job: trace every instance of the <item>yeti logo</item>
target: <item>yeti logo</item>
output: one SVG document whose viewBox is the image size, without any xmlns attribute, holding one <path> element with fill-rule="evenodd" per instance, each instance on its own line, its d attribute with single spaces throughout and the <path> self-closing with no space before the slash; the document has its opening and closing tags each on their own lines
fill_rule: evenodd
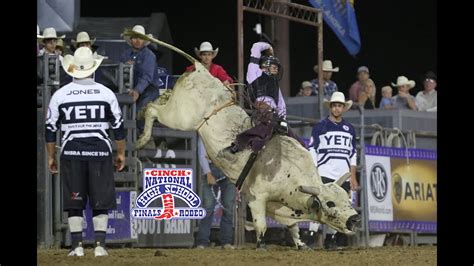
<svg viewBox="0 0 474 266">
<path fill-rule="evenodd" d="M 402 177 L 398 174 L 396 173 L 392 175 L 393 183 L 393 190 L 395 197 L 397 203 L 400 203 L 402 196 L 403 187 L 402 182 Z"/>
<path fill-rule="evenodd" d="M 372 168 L 370 172 L 370 186 L 372 194 L 374 197 L 378 202 L 382 202 L 385 198 L 387 194 L 388 181 L 386 172 L 382 165 L 378 163 L 377 163 L 372 166 Z"/>
</svg>

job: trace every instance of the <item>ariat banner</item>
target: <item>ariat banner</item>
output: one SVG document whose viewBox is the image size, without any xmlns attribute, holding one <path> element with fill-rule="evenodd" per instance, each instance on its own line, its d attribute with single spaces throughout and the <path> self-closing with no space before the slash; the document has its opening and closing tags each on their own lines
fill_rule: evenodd
<svg viewBox="0 0 474 266">
<path fill-rule="evenodd" d="M 365 151 L 367 189 L 369 216 L 369 227 L 371 231 L 413 230 L 418 232 L 435 233 L 437 229 L 437 153 L 433 150 L 413 149 L 371 146 L 366 146 Z"/>
</svg>

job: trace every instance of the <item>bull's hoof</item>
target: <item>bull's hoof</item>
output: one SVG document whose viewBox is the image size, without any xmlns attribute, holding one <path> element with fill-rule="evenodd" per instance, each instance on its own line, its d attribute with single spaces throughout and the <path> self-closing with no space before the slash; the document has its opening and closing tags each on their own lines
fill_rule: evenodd
<svg viewBox="0 0 474 266">
<path fill-rule="evenodd" d="M 312 251 L 312 249 L 308 246 L 305 244 L 301 245 L 298 245 L 297 247 L 298 251 Z"/>
<path fill-rule="evenodd" d="M 264 243 L 260 243 L 262 242 L 258 243 L 257 244 L 256 250 L 259 251 L 268 251 L 267 248 L 266 244 Z"/>
</svg>

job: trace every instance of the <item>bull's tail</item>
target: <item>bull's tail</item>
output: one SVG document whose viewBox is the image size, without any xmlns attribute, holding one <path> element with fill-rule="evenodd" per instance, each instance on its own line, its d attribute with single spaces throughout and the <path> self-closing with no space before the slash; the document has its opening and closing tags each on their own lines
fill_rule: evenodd
<svg viewBox="0 0 474 266">
<path fill-rule="evenodd" d="M 176 47 L 174 46 L 154 38 L 150 36 L 133 31 L 130 29 L 125 29 L 125 30 L 122 34 L 123 36 L 132 35 L 139 35 L 141 39 L 153 42 L 157 44 L 172 50 L 182 55 L 187 59 L 193 64 L 197 61 L 195 58 Z"/>
</svg>

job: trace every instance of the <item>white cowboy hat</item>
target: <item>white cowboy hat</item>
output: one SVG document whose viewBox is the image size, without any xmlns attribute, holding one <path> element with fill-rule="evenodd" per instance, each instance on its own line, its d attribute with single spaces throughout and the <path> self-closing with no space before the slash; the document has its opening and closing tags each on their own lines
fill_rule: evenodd
<svg viewBox="0 0 474 266">
<path fill-rule="evenodd" d="M 201 52 L 212 52 L 213 54 L 213 58 L 217 56 L 219 49 L 220 48 L 215 48 L 217 49 L 213 50 L 213 47 L 211 43 L 206 41 L 207 42 L 203 42 L 200 44 L 200 48 L 198 50 L 195 46 L 194 50 L 196 55 L 197 56 L 199 57 Z"/>
<path fill-rule="evenodd" d="M 91 42 L 90 43 L 92 46 L 96 40 L 96 38 L 95 38 L 91 40 L 88 33 L 83 31 L 78 33 L 75 40 L 73 39 L 71 40 L 71 44 L 76 48 L 79 43 L 87 42 Z"/>
<path fill-rule="evenodd" d="M 141 35 L 145 35 L 149 37 L 153 37 L 153 35 L 151 34 L 146 34 L 145 32 L 145 28 L 141 25 L 135 25 L 130 32 L 135 33 L 139 36 Z M 130 41 L 131 35 L 122 33 L 121 36 L 131 47 L 131 39 Z M 144 42 L 144 46 L 148 46 L 150 43 L 150 41 L 146 40 Z"/>
<path fill-rule="evenodd" d="M 51 27 L 49 28 L 45 28 L 42 35 L 37 34 L 37 38 L 39 42 L 41 42 L 45 39 L 61 39 L 65 38 L 65 35 L 60 35 L 62 36 L 58 37 L 55 29 Z"/>
<path fill-rule="evenodd" d="M 343 103 L 344 105 L 344 111 L 345 113 L 348 109 L 349 110 L 353 103 L 352 100 L 345 101 L 345 97 L 343 93 L 341 92 L 335 91 L 331 96 L 331 98 L 328 102 L 325 98 L 324 100 L 324 104 L 328 109 L 330 108 L 330 104 L 334 102 Z"/>
<path fill-rule="evenodd" d="M 66 55 L 63 60 L 62 65 L 66 73 L 71 76 L 75 78 L 83 78 L 87 77 L 91 75 L 95 72 L 102 62 L 103 58 L 99 57 L 94 57 L 90 48 L 84 47 L 80 47 L 75 51 L 74 56 L 70 55 Z"/>
<path fill-rule="evenodd" d="M 56 47 L 60 47 L 64 48 L 64 41 L 62 39 L 58 39 L 57 42 Z"/>
<path fill-rule="evenodd" d="M 332 61 L 328 60 L 324 60 L 322 65 L 323 71 L 335 72 L 339 72 L 339 67 L 337 67 L 333 68 Z M 315 65 L 313 68 L 314 72 L 318 73 L 318 65 Z"/>
<path fill-rule="evenodd" d="M 397 79 L 397 83 L 391 83 L 393 87 L 399 87 L 405 85 L 409 85 L 409 87 L 410 89 L 414 87 L 415 85 L 415 81 L 413 80 L 409 80 L 404 76 L 399 76 Z"/>
</svg>

